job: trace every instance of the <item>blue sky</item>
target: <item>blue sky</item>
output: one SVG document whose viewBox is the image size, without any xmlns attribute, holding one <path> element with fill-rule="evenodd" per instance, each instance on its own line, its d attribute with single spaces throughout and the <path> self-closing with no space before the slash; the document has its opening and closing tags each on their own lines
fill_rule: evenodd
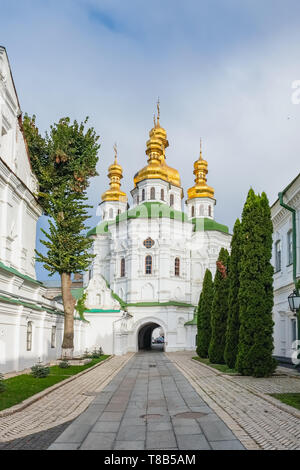
<svg viewBox="0 0 300 470">
<path fill-rule="evenodd" d="M 91 182 L 88 195 L 93 208 L 91 226 L 100 220 L 94 215 L 102 193 L 107 187 L 107 169 L 113 158 L 113 144 L 117 140 L 120 161 L 124 168 L 123 188 L 129 193 L 133 186 L 133 174 L 146 163 L 145 145 L 152 122 L 157 95 L 161 102 L 161 123 L 167 131 L 170 144 L 167 154 L 168 164 L 179 170 L 185 192 L 193 183 L 193 164 L 199 153 L 199 138 L 203 138 L 203 152 L 209 166 L 208 183 L 215 188 L 217 220 L 232 227 L 241 210 L 250 185 L 258 192 L 265 190 L 271 202 L 299 171 L 300 130 L 300 107 L 291 103 L 292 82 L 300 79 L 299 45 L 300 41 L 300 2 L 296 0 L 189 0 L 132 1 L 96 0 L 1 0 L 0 42 L 7 50 L 23 112 L 36 113 L 40 130 L 45 130 L 53 122 L 66 115 L 81 120 L 87 115 L 101 137 L 98 177 Z M 38 265 L 37 274 L 40 279 L 46 279 L 47 273 Z M 46 224 L 42 217 L 38 228 Z"/>
</svg>

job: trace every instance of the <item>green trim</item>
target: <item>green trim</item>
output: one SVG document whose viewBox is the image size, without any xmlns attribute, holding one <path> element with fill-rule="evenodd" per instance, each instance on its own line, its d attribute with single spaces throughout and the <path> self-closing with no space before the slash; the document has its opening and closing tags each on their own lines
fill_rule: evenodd
<svg viewBox="0 0 300 470">
<path fill-rule="evenodd" d="M 195 307 L 194 305 L 181 302 L 174 301 L 171 301 L 167 302 L 145 302 L 133 303 L 129 303 L 128 302 L 127 307 L 143 307 L 162 306 L 174 306 L 188 308 Z"/>
<path fill-rule="evenodd" d="M 84 311 L 86 312 L 84 313 L 119 313 L 122 311 L 120 310 L 116 310 L 110 309 L 112 310 L 108 309 L 109 310 L 101 309 L 89 309 Z"/>
<path fill-rule="evenodd" d="M 107 286 L 107 288 L 109 288 L 111 292 L 112 297 L 119 303 L 122 309 L 123 309 L 127 306 L 126 302 L 125 302 L 112 290 L 108 281 L 102 276 Z"/>
<path fill-rule="evenodd" d="M 28 281 L 39 285 L 43 285 L 42 282 L 36 280 L 28 276 L 21 273 L 14 268 L 6 266 L 1 261 L 0 263 L 0 269 L 4 269 L 3 270 L 11 273 L 12 274 L 16 275 L 16 276 Z"/>
<path fill-rule="evenodd" d="M 200 231 L 218 231 L 220 232 L 229 234 L 229 230 L 227 226 L 221 224 L 212 219 L 203 217 L 205 218 L 194 218 L 193 217 L 192 222 L 194 225 L 194 230 L 195 232 Z"/>
</svg>

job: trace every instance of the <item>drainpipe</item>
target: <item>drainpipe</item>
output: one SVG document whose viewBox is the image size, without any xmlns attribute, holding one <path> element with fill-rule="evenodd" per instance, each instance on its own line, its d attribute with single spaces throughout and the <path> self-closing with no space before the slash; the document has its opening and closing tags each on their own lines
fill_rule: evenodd
<svg viewBox="0 0 300 470">
<path fill-rule="evenodd" d="M 295 287 L 296 294 L 299 295 L 299 291 L 297 283 L 297 258 L 296 235 L 296 210 L 283 202 L 283 197 L 285 193 L 290 186 L 288 186 L 288 187 L 278 194 L 280 205 L 292 213 L 292 231 L 293 239 L 292 237 L 293 245 L 293 280 Z M 299 343 L 300 340 L 300 309 L 298 309 L 297 314 L 297 337 Z M 298 348 L 299 350 L 299 345 L 300 346 L 298 342 Z"/>
</svg>

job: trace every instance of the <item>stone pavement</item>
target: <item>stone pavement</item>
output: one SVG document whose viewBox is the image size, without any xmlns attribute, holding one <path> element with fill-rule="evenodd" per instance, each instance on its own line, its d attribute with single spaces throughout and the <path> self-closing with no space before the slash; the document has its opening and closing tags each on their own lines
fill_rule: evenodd
<svg viewBox="0 0 300 470">
<path fill-rule="evenodd" d="M 176 450 L 243 449 L 244 447 L 234 434 L 201 398 L 190 383 L 170 360 L 168 356 L 159 352 L 137 353 L 103 390 L 96 397 L 84 413 L 79 416 L 58 438 L 50 447 L 51 450 L 80 450 L 101 449 L 138 450 L 149 449 Z"/>
<path fill-rule="evenodd" d="M 41 398 L 24 409 L 6 417 L 0 417 L 0 443 L 6 442 L 18 439 L 50 429 L 72 420 L 82 413 L 94 399 L 96 394 L 104 388 L 133 355 L 128 353 L 127 355 L 114 357 L 100 364 L 94 368 L 77 377 Z M 47 434 L 50 436 L 51 432 Z"/>
<path fill-rule="evenodd" d="M 292 449 L 300 449 L 300 411 L 288 406 L 269 396 L 270 393 L 300 393 L 300 381 L 298 377 L 284 376 L 275 376 L 268 378 L 259 378 L 225 375 L 191 359 L 196 353 L 188 352 L 180 352 L 178 353 L 168 353 L 167 356 L 172 360 L 194 387 L 201 397 L 209 405 L 237 436 L 247 449 L 285 450 Z"/>
</svg>

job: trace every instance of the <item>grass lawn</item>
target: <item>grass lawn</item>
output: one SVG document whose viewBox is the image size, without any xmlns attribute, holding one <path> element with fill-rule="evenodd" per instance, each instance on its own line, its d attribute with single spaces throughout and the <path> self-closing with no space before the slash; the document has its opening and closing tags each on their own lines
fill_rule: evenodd
<svg viewBox="0 0 300 470">
<path fill-rule="evenodd" d="M 6 390 L 0 394 L 0 411 L 13 406 L 36 394 L 53 385 L 64 380 L 73 375 L 75 375 L 82 371 L 91 367 L 109 357 L 108 355 L 104 355 L 99 358 L 90 360 L 92 361 L 85 365 L 75 366 L 71 366 L 67 369 L 63 369 L 57 366 L 50 367 L 50 374 L 44 378 L 35 378 L 29 374 L 23 374 L 5 380 Z"/>
<path fill-rule="evenodd" d="M 271 394 L 271 396 L 279 400 L 284 403 L 300 410 L 300 393 L 284 393 L 282 394 Z"/>
<path fill-rule="evenodd" d="M 205 364 L 222 372 L 226 374 L 238 374 L 238 372 L 234 369 L 229 368 L 226 364 L 216 364 L 210 363 L 210 362 L 208 358 L 201 358 L 197 356 L 195 357 L 193 357 L 193 359 Z"/>
</svg>

